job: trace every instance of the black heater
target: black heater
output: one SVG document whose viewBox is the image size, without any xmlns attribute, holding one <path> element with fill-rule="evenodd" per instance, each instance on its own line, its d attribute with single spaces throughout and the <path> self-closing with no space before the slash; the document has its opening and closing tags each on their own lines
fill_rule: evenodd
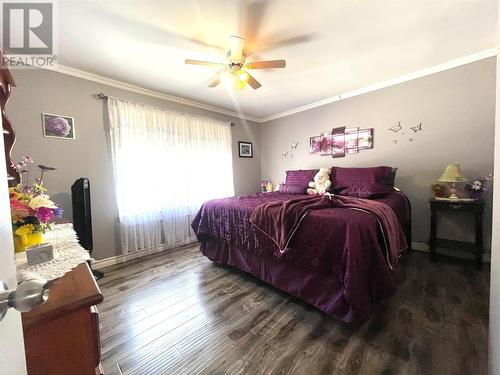
<svg viewBox="0 0 500 375">
<path fill-rule="evenodd" d="M 90 183 L 88 178 L 80 178 L 75 181 L 71 188 L 72 196 L 73 222 L 73 226 L 77 234 L 81 246 L 92 254 L 93 244 L 91 211 L 90 190 Z M 96 280 L 98 280 L 103 277 L 103 273 L 96 270 L 91 270 Z"/>
</svg>

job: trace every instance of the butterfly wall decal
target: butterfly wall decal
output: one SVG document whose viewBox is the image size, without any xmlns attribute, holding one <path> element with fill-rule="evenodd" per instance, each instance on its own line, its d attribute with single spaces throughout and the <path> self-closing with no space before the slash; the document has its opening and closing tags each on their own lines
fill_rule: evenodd
<svg viewBox="0 0 500 375">
<path fill-rule="evenodd" d="M 298 142 L 290 142 L 291 149 L 294 150 L 297 148 L 298 144 Z"/>
<path fill-rule="evenodd" d="M 282 152 L 282 157 L 285 157 L 286 158 L 288 154 L 288 152 Z"/>
<path fill-rule="evenodd" d="M 422 131 L 422 123 L 419 123 L 419 125 L 412 127 L 410 127 L 412 131 L 413 130 L 416 133 L 420 131 Z"/>
<path fill-rule="evenodd" d="M 402 128 L 401 124 L 399 121 L 396 125 L 388 129 L 391 131 L 395 132 L 395 133 L 400 131 Z"/>
</svg>

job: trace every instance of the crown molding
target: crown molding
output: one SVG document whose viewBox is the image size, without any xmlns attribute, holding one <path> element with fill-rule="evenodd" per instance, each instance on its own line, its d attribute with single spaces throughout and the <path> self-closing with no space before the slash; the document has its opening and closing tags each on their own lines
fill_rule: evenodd
<svg viewBox="0 0 500 375">
<path fill-rule="evenodd" d="M 484 51 L 459 58 L 434 66 L 398 77 L 361 88 L 343 93 L 285 111 L 268 116 L 260 118 L 228 110 L 215 106 L 145 88 L 128 83 L 81 70 L 62 65 L 58 65 L 53 67 L 46 67 L 46 69 L 68 75 L 125 90 L 148 96 L 194 107 L 258 123 L 264 123 L 339 101 L 413 80 L 471 63 L 495 56 L 497 55 L 497 48 L 493 48 Z"/>
<path fill-rule="evenodd" d="M 405 75 L 392 79 L 384 81 L 355 90 L 347 92 L 318 101 L 302 106 L 286 111 L 265 117 L 259 119 L 258 123 L 263 123 L 305 111 L 328 104 L 340 101 L 349 98 L 367 93 L 392 86 L 409 81 L 454 68 L 471 63 L 495 56 L 497 55 L 497 48 L 493 48 L 484 51 L 463 57 Z"/>
<path fill-rule="evenodd" d="M 67 66 L 59 64 L 51 67 L 44 67 L 44 69 L 83 79 L 97 83 L 125 90 L 144 95 L 202 109 L 226 115 L 245 120 L 256 122 L 260 122 L 259 118 L 228 110 L 215 106 L 184 98 L 141 87 L 136 85 L 113 79 Z"/>
</svg>

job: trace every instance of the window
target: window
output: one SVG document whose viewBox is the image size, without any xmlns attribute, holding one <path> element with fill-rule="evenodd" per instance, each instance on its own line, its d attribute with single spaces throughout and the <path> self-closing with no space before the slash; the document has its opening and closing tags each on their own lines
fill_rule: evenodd
<svg viewBox="0 0 500 375">
<path fill-rule="evenodd" d="M 199 116 L 184 114 L 109 97 L 108 106 L 112 152 L 122 243 L 124 253 L 141 249 L 150 249 L 193 241 L 189 224 L 203 202 L 210 199 L 233 195 L 232 143 L 230 123 Z"/>
</svg>

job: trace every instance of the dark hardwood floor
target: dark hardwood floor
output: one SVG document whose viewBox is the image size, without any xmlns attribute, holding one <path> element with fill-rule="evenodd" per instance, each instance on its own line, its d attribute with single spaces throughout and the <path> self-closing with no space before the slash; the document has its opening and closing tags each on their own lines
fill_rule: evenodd
<svg viewBox="0 0 500 375">
<path fill-rule="evenodd" d="M 382 303 L 373 317 L 361 327 L 351 327 L 331 318 L 314 308 L 240 271 L 215 265 L 201 255 L 196 246 L 168 251 L 164 254 L 144 258 L 108 268 L 105 277 L 98 282 L 105 298 L 100 306 L 102 355 L 106 374 L 198 374 L 374 374 L 413 374 L 420 375 L 471 374 L 478 375 L 487 374 L 489 278 L 488 270 L 477 271 L 472 264 L 452 263 L 448 261 L 430 262 L 427 254 L 414 252 L 404 257 L 396 272 L 398 290 L 394 296 Z"/>
</svg>

